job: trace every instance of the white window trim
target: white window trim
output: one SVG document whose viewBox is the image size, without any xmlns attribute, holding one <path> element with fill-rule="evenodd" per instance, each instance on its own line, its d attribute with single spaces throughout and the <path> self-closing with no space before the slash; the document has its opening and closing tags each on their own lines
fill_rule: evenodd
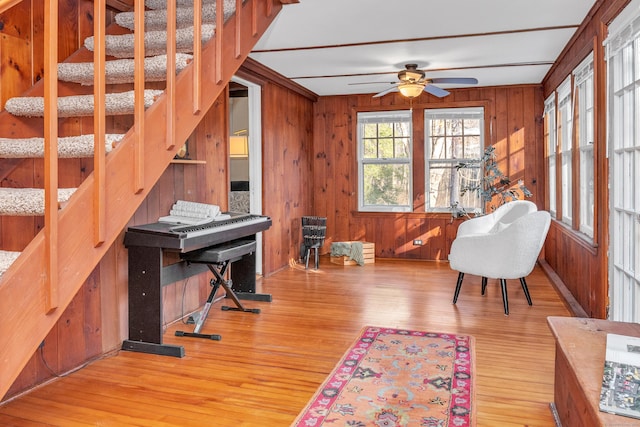
<svg viewBox="0 0 640 427">
<path fill-rule="evenodd" d="M 430 197 L 430 165 L 432 162 L 437 163 L 444 163 L 444 161 L 434 161 L 430 159 L 429 154 L 430 127 L 428 125 L 429 116 L 441 118 L 445 115 L 449 114 L 457 118 L 465 114 L 476 115 L 481 114 L 480 136 L 481 156 L 485 147 L 485 114 L 484 107 L 463 107 L 459 108 L 453 107 L 452 108 L 432 109 L 425 109 L 424 120 L 424 136 L 425 176 L 425 211 L 435 213 L 450 212 L 451 207 L 431 207 L 429 203 Z M 472 159 L 453 159 L 458 161 L 463 160 L 474 160 Z"/>
<path fill-rule="evenodd" d="M 591 176 L 592 181 L 591 192 L 586 185 L 589 177 L 585 175 L 584 165 L 583 159 L 587 156 L 592 158 L 591 171 L 592 175 L 595 175 L 594 142 L 595 135 L 594 122 L 594 60 L 593 51 L 578 65 L 574 71 L 574 87 L 575 93 L 579 93 L 578 97 L 579 129 L 578 151 L 579 167 L 580 172 L 578 186 L 579 189 L 580 217 L 579 231 L 585 235 L 591 241 L 593 241 L 595 215 L 594 204 L 587 206 L 587 201 L 595 201 L 595 176 Z M 591 81 L 591 105 L 587 106 L 585 103 L 588 97 L 582 95 L 582 85 Z M 590 214 L 591 224 L 586 219 L 588 209 Z M 591 116 L 591 120 L 588 120 L 587 110 Z M 588 127 L 589 125 L 593 127 L 589 131 Z"/>
<path fill-rule="evenodd" d="M 560 166 L 556 161 L 556 166 L 561 168 L 561 179 L 560 183 L 562 208 L 562 221 L 570 226 L 572 225 L 572 206 L 573 200 L 572 187 L 573 183 L 572 176 L 573 147 L 572 134 L 572 128 L 573 122 L 572 118 L 571 77 L 570 75 L 557 89 L 558 101 L 557 109 L 559 118 L 555 126 L 561 125 L 561 132 L 557 132 L 557 136 L 561 136 L 559 141 L 561 162 Z"/>
<path fill-rule="evenodd" d="M 556 105 L 555 103 L 556 97 L 555 93 L 552 93 L 545 102 L 545 108 L 544 113 L 548 118 L 547 122 L 548 124 L 548 140 L 546 141 L 548 174 L 547 181 L 547 188 L 549 195 L 549 212 L 555 219 L 557 210 L 556 209 L 557 179 L 556 173 L 557 171 L 557 146 L 558 142 L 557 135 L 556 112 Z M 553 161 L 553 170 L 552 172 L 550 165 L 552 159 Z"/>
<path fill-rule="evenodd" d="M 637 93 L 640 78 L 630 72 L 636 67 L 623 61 L 623 57 L 632 63 L 637 63 L 640 56 L 640 0 L 632 0 L 609 26 L 609 36 L 605 41 L 607 68 L 607 153 L 609 160 L 609 292 L 610 305 L 608 318 L 615 321 L 640 322 L 640 278 L 637 273 L 640 269 L 640 242 L 638 238 L 640 231 L 640 189 L 629 177 L 640 173 L 640 165 L 631 158 L 640 158 L 640 124 L 636 119 L 640 111 L 640 100 Z"/>
<path fill-rule="evenodd" d="M 367 112 L 361 112 L 357 113 L 357 157 L 358 165 L 358 212 L 413 212 L 412 202 L 413 188 L 413 139 L 412 110 L 391 110 L 389 111 Z M 410 153 L 409 158 L 379 159 L 364 159 L 363 147 L 361 135 L 361 118 L 387 117 L 391 118 L 394 116 L 399 117 L 405 120 L 409 123 Z M 365 205 L 364 200 L 364 164 L 409 164 L 409 190 L 408 199 L 410 204 L 406 205 Z"/>
</svg>

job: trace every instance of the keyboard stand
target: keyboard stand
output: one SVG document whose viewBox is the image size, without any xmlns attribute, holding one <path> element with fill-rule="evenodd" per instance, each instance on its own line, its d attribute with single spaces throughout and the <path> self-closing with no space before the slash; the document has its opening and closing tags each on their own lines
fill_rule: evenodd
<svg viewBox="0 0 640 427">
<path fill-rule="evenodd" d="M 249 241 L 241 240 L 232 242 L 200 251 L 189 252 L 181 254 L 181 258 L 189 263 L 206 264 L 215 277 L 211 279 L 212 289 L 202 310 L 192 317 L 195 324 L 193 332 L 176 331 L 174 335 L 179 336 L 201 338 L 216 340 L 221 340 L 221 336 L 217 334 L 204 334 L 200 333 L 212 305 L 215 299 L 218 289 L 222 286 L 226 292 L 226 297 L 232 299 L 236 307 L 221 306 L 221 309 L 227 311 L 239 311 L 259 314 L 261 309 L 253 309 L 245 308 L 236 294 L 233 290 L 231 280 L 227 281 L 223 279 L 230 264 L 241 259 L 246 255 L 250 255 L 254 253 L 256 248 L 256 241 Z"/>
</svg>

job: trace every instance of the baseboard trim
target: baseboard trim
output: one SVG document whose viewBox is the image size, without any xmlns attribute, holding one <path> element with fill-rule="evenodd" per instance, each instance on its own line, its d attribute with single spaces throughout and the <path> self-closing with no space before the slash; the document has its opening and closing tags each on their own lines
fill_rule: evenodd
<svg viewBox="0 0 640 427">
<path fill-rule="evenodd" d="M 567 307 L 572 313 L 573 317 L 579 317 L 588 318 L 590 317 L 574 297 L 559 276 L 544 259 L 539 260 L 539 264 L 550 280 L 555 289 L 557 290 L 563 299 Z"/>
</svg>

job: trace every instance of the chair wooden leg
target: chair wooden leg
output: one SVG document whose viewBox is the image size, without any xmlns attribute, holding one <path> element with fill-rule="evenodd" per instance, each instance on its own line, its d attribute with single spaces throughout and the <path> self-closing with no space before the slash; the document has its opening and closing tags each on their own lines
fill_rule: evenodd
<svg viewBox="0 0 640 427">
<path fill-rule="evenodd" d="M 507 287 L 507 283 L 506 279 L 500 279 L 500 280 L 502 291 L 503 302 L 505 315 L 509 315 L 508 302 Z"/>
<path fill-rule="evenodd" d="M 528 305 L 532 306 L 532 302 L 528 288 L 524 277 L 520 278 L 520 280 L 522 287 L 522 288 L 525 294 L 526 300 L 527 298 Z"/>
<path fill-rule="evenodd" d="M 464 276 L 464 273 L 460 272 L 458 276 L 456 287 L 453 300 L 453 304 L 456 304 L 459 294 Z"/>
<path fill-rule="evenodd" d="M 482 283 L 481 294 L 484 295 L 485 295 L 485 293 L 487 285 L 487 277 L 482 276 Z"/>
</svg>

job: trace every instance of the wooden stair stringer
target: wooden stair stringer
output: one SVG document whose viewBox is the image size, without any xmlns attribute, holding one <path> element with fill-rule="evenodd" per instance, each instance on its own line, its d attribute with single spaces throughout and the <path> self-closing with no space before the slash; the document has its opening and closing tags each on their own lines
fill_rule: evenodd
<svg viewBox="0 0 640 427">
<path fill-rule="evenodd" d="M 58 308 L 49 314 L 45 314 L 46 248 L 43 231 L 38 234 L 0 279 L 0 312 L 3 318 L 0 327 L 0 400 L 7 391 L 109 248 L 122 234 L 124 228 L 170 163 L 181 144 L 176 143 L 173 149 L 167 150 L 167 137 L 163 123 L 167 123 L 166 106 L 167 97 L 164 93 L 145 113 L 145 130 L 143 146 L 144 166 L 144 188 L 136 194 L 134 187 L 134 150 L 137 136 L 131 129 L 105 160 L 106 179 L 105 196 L 106 214 L 104 228 L 105 242 L 96 248 L 93 243 L 94 228 L 93 224 L 94 174 L 89 175 L 59 214 L 58 281 Z M 260 2 L 258 17 L 244 11 L 242 15 L 240 54 L 235 51 L 235 15 L 226 23 L 222 35 L 223 54 L 217 55 L 215 39 L 219 33 L 203 48 L 201 92 L 202 106 L 200 113 L 193 113 L 193 85 L 194 63 L 190 64 L 176 79 L 176 110 L 175 141 L 185 141 L 226 86 L 258 40 L 281 10 L 283 4 L 274 0 L 269 17 L 263 11 L 266 2 Z M 222 58 L 222 81 L 215 82 L 215 64 L 217 56 Z M 248 0 L 243 7 L 251 7 L 254 0 Z M 253 35 L 252 27 L 257 29 Z"/>
</svg>

